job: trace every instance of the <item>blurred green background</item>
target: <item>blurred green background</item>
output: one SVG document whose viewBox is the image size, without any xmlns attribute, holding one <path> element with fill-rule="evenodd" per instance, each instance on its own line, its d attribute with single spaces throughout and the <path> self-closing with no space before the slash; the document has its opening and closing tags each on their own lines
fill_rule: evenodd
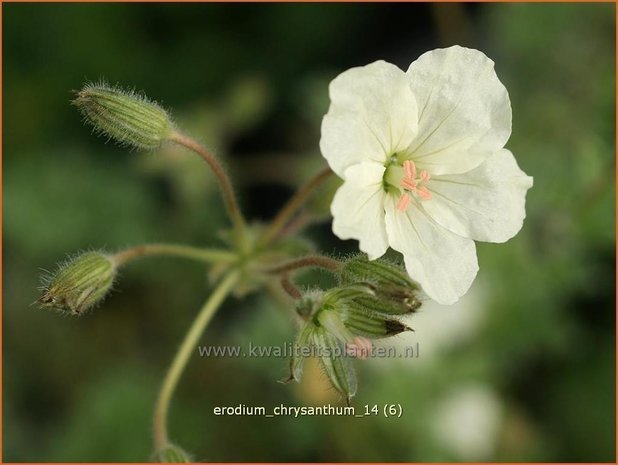
<svg viewBox="0 0 618 465">
<path fill-rule="evenodd" d="M 180 260 L 154 259 L 139 262 L 125 270 L 114 295 L 93 313 L 77 320 L 34 307 L 41 269 L 51 269 L 69 253 L 95 247 L 115 248 L 156 241 L 217 245 L 217 231 L 227 224 L 213 177 L 201 162 L 182 150 L 166 149 L 154 154 L 132 153 L 92 136 L 70 103 L 70 91 L 99 78 L 141 89 L 172 111 L 176 120 L 226 159 L 250 218 L 270 218 L 298 184 L 325 165 L 318 151 L 320 121 L 328 106 L 327 83 L 344 69 L 383 58 L 405 68 L 424 51 L 454 43 L 479 48 L 495 60 L 497 73 L 511 94 L 514 132 L 508 144 L 522 168 L 536 179 L 527 201 L 528 217 L 520 234 L 504 245 L 478 243 L 480 274 L 470 293 L 452 308 L 428 304 L 411 323 L 417 333 L 393 342 L 403 346 L 419 341 L 420 358 L 409 360 L 370 360 L 357 363 L 361 385 L 354 405 L 402 404 L 401 419 L 324 417 L 293 418 L 215 417 L 213 406 L 315 405 L 338 400 L 314 366 L 297 387 L 276 383 L 288 372 L 286 359 L 192 359 L 174 400 L 170 422 L 171 437 L 203 461 L 615 461 L 615 6 L 611 4 L 3 4 L 3 227 L 3 459 L 7 461 L 144 461 L 150 457 L 152 405 L 167 365 L 208 290 L 204 267 Z M 293 318 L 265 295 L 228 301 L 201 340 L 208 344 L 282 344 L 293 339 Z M 306 231 L 325 253 L 352 252 L 357 243 L 337 241 L 327 219 Z M 324 192 L 314 208 L 324 208 L 331 199 Z"/>
</svg>

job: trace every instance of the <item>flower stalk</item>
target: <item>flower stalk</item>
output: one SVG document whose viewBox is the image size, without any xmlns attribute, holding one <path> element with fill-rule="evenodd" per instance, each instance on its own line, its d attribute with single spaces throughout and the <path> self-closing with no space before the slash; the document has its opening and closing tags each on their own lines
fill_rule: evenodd
<svg viewBox="0 0 618 465">
<path fill-rule="evenodd" d="M 238 272 L 232 272 L 221 281 L 201 309 L 181 344 L 171 365 L 166 375 L 156 402 L 154 416 L 154 446 L 155 450 L 163 449 L 169 442 L 167 428 L 167 419 L 170 402 L 179 380 L 197 344 L 200 337 L 217 310 L 238 281 Z"/>
<path fill-rule="evenodd" d="M 310 255 L 304 257 L 296 258 L 275 266 L 267 268 L 263 268 L 261 271 L 268 274 L 286 274 L 304 268 L 322 268 L 332 272 L 338 272 L 342 266 L 341 262 L 335 259 L 329 257 L 317 255 Z"/>
<path fill-rule="evenodd" d="M 288 273 L 284 273 L 280 280 L 280 284 L 283 289 L 288 295 L 294 299 L 299 299 L 303 296 L 301 292 L 292 281 Z"/>
<path fill-rule="evenodd" d="M 177 131 L 170 136 L 170 140 L 193 151 L 201 157 L 208 165 L 218 179 L 227 211 L 235 227 L 244 235 L 246 231 L 246 223 L 238 204 L 234 190 L 230 179 L 225 170 L 215 156 L 203 146 L 193 139 Z"/>
<path fill-rule="evenodd" d="M 311 195 L 323 182 L 329 178 L 333 171 L 328 167 L 319 172 L 295 193 L 274 218 L 269 227 L 262 237 L 260 243 L 265 246 L 276 237 L 285 226 L 288 221 L 304 203 L 308 200 Z"/>
<path fill-rule="evenodd" d="M 116 266 L 122 266 L 127 263 L 143 257 L 154 256 L 171 256 L 191 259 L 204 262 L 211 263 L 231 262 L 237 257 L 234 253 L 226 250 L 214 249 L 206 249 L 188 246 L 173 244 L 145 244 L 123 250 L 111 256 Z"/>
</svg>

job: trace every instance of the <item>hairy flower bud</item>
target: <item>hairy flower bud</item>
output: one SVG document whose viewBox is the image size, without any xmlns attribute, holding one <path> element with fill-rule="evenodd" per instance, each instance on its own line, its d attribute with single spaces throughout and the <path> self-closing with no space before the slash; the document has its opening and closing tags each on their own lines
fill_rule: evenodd
<svg viewBox="0 0 618 465">
<path fill-rule="evenodd" d="M 59 266 L 57 272 L 46 278 L 43 288 L 43 294 L 38 301 L 43 308 L 51 308 L 67 312 L 74 315 L 80 315 L 89 309 L 100 303 L 111 289 L 116 275 L 116 266 L 110 256 L 100 252 L 86 252 L 71 259 Z"/>
<path fill-rule="evenodd" d="M 290 360 L 290 375 L 288 379 L 283 382 L 287 382 L 293 380 L 300 382 L 302 376 L 304 361 L 304 357 L 300 351 L 311 346 L 312 343 L 313 333 L 316 327 L 311 321 L 303 326 L 299 332 L 294 345 L 294 352 Z"/>
<path fill-rule="evenodd" d="M 341 269 L 341 280 L 347 283 L 361 282 L 366 281 L 380 285 L 388 285 L 396 287 L 407 287 L 411 289 L 418 290 L 418 286 L 409 278 L 406 272 L 395 265 L 385 260 L 381 259 L 370 261 L 366 257 L 361 255 L 353 258 L 345 262 Z"/>
<path fill-rule="evenodd" d="M 73 104 L 78 107 L 87 122 L 93 126 L 96 132 L 104 134 L 122 144 L 146 150 L 152 150 L 157 148 L 170 137 L 173 131 L 173 125 L 167 112 L 156 103 L 133 91 L 128 91 L 102 83 L 85 85 L 83 89 L 78 92 Z"/>
<path fill-rule="evenodd" d="M 332 289 L 325 294 L 322 305 L 324 309 L 317 317 L 318 321 L 326 327 L 333 334 L 341 340 L 350 343 L 356 335 L 373 339 L 377 339 L 396 335 L 405 331 L 412 330 L 398 320 L 394 319 L 389 315 L 398 313 L 391 310 L 398 305 L 387 300 L 371 297 L 371 290 L 359 285 L 351 285 Z M 336 309 L 336 311 L 327 311 L 328 308 Z"/>
<path fill-rule="evenodd" d="M 153 461 L 164 463 L 189 463 L 193 461 L 190 455 L 183 450 L 179 447 L 172 444 L 168 444 L 161 449 L 155 452 L 153 456 Z"/>
<path fill-rule="evenodd" d="M 351 358 L 342 355 L 342 345 L 339 340 L 323 327 L 317 327 L 313 334 L 313 339 L 317 350 L 323 355 L 320 357 L 324 370 L 332 385 L 338 392 L 344 396 L 348 405 L 357 392 L 357 378 L 353 367 Z"/>
<path fill-rule="evenodd" d="M 343 284 L 355 284 L 362 283 L 374 291 L 375 298 L 364 296 L 360 298 L 366 306 L 373 304 L 378 306 L 374 310 L 389 314 L 404 314 L 414 312 L 422 305 L 417 295 L 419 289 L 418 285 L 411 280 L 405 270 L 385 260 L 381 259 L 371 261 L 363 256 L 358 256 L 347 261 L 342 267 L 340 273 L 340 279 Z"/>
<path fill-rule="evenodd" d="M 349 303 L 341 313 L 341 317 L 344 324 L 353 334 L 373 339 L 389 337 L 394 336 L 406 331 L 413 330 L 398 320 L 376 312 L 353 301 Z"/>
</svg>

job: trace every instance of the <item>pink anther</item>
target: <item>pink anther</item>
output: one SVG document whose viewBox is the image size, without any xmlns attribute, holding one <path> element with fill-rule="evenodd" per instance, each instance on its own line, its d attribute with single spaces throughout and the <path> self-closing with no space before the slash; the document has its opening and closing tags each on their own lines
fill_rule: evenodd
<svg viewBox="0 0 618 465">
<path fill-rule="evenodd" d="M 407 193 L 403 193 L 400 197 L 398 201 L 396 206 L 397 210 L 402 212 L 406 210 L 409 206 L 412 200 L 411 196 Z"/>
<path fill-rule="evenodd" d="M 429 200 L 433 197 L 432 196 L 431 192 L 424 186 L 422 186 L 416 190 L 416 192 L 422 200 Z"/>
<path fill-rule="evenodd" d="M 405 177 L 401 180 L 400 184 L 402 188 L 412 191 L 416 189 L 417 187 L 417 182 L 413 179 L 411 178 Z"/>
<path fill-rule="evenodd" d="M 412 179 L 412 180 L 416 178 L 416 168 L 414 162 L 410 160 L 407 160 L 403 162 L 403 168 L 405 175 L 406 178 Z"/>
</svg>

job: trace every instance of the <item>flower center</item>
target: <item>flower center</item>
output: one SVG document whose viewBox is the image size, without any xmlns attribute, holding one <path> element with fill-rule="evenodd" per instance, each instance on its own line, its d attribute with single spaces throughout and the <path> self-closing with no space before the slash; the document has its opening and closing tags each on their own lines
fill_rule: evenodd
<svg viewBox="0 0 618 465">
<path fill-rule="evenodd" d="M 402 166 L 395 163 L 387 167 L 384 177 L 385 188 L 390 191 L 395 192 L 400 195 L 397 204 L 397 209 L 403 212 L 408 208 L 414 198 L 422 201 L 426 201 L 432 198 L 432 193 L 428 190 L 427 185 L 431 177 L 429 173 L 425 170 L 417 171 L 415 164 L 412 160 L 404 160 Z"/>
</svg>

